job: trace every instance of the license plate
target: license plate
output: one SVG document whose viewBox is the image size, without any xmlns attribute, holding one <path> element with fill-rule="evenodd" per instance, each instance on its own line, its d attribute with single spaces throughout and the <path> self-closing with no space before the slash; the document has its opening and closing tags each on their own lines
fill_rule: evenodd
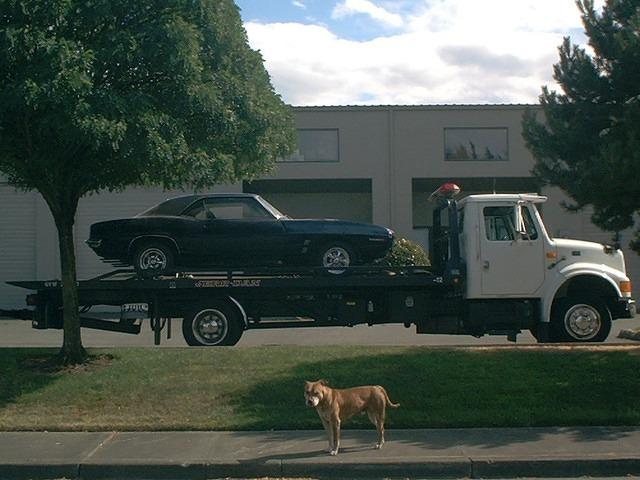
<svg viewBox="0 0 640 480">
<path fill-rule="evenodd" d="M 147 318 L 148 314 L 148 304 L 144 303 L 133 303 L 131 304 L 125 304 L 121 305 L 121 318 L 126 319 Z"/>
</svg>

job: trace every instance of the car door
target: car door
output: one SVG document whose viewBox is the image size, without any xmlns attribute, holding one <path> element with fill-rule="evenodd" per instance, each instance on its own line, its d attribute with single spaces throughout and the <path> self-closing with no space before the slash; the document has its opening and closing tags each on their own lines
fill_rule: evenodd
<svg viewBox="0 0 640 480">
<path fill-rule="evenodd" d="M 481 218 L 480 260 L 481 280 L 481 290 L 483 295 L 492 296 L 525 297 L 534 294 L 544 282 L 543 242 L 541 234 L 536 230 L 528 205 L 522 205 L 522 217 L 527 230 L 527 235 L 517 234 L 515 209 L 516 205 L 485 205 L 480 212 Z"/>
<path fill-rule="evenodd" d="M 207 217 L 204 221 L 203 254 L 217 265 L 239 266 L 248 265 L 266 265 L 276 263 L 283 257 L 282 245 L 284 240 L 284 230 L 280 221 L 269 213 L 252 197 L 205 198 L 204 205 L 207 212 Z"/>
</svg>

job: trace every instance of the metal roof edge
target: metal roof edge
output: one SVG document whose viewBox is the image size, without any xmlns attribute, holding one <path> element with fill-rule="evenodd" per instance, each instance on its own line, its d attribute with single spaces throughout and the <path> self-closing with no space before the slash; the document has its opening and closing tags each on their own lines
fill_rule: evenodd
<svg viewBox="0 0 640 480">
<path fill-rule="evenodd" d="M 460 110 L 511 110 L 531 108 L 541 108 L 539 104 L 418 104 L 414 105 L 315 105 L 297 106 L 293 105 L 290 107 L 297 111 L 383 111 L 396 110 L 413 111 Z"/>
</svg>

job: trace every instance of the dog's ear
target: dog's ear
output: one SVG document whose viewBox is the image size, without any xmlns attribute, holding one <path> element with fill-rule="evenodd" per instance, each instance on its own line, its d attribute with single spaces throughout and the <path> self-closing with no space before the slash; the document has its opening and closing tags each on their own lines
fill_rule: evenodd
<svg viewBox="0 0 640 480">
<path fill-rule="evenodd" d="M 328 386 L 329 384 L 329 382 L 325 379 L 321 379 L 316 382 L 322 384 L 320 385 Z"/>
</svg>

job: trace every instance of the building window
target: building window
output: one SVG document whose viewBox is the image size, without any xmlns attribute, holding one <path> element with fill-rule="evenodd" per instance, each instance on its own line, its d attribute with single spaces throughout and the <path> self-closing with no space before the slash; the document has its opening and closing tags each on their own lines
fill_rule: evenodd
<svg viewBox="0 0 640 480">
<path fill-rule="evenodd" d="M 278 160 L 281 162 L 339 162 L 339 134 L 338 129 L 297 129 L 298 148 L 295 153 L 289 157 Z"/>
<path fill-rule="evenodd" d="M 445 128 L 444 132 L 445 158 L 446 161 L 504 161 L 508 160 L 508 128 Z"/>
</svg>

